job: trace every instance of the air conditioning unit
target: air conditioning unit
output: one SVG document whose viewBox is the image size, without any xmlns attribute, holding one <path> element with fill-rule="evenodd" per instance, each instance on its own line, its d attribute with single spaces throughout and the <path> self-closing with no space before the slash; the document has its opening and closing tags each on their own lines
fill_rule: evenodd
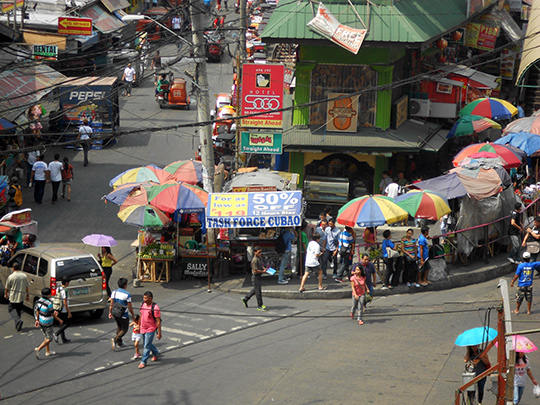
<svg viewBox="0 0 540 405">
<path fill-rule="evenodd" d="M 409 105 L 410 115 L 413 116 L 429 117 L 430 115 L 430 100 L 428 99 L 419 99 L 411 98 L 410 101 Z"/>
</svg>

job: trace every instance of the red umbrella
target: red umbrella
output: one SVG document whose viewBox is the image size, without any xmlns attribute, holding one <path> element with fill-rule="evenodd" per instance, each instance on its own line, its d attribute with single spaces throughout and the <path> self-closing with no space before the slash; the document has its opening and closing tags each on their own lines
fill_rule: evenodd
<svg viewBox="0 0 540 405">
<path fill-rule="evenodd" d="M 152 187 L 147 192 L 150 205 L 168 213 L 173 213 L 178 210 L 183 213 L 198 212 L 204 211 L 207 205 L 208 197 L 208 193 L 204 190 L 196 186 L 174 181 L 168 181 L 166 183 Z"/>
<path fill-rule="evenodd" d="M 202 162 L 199 161 L 189 160 L 180 161 L 174 162 L 166 166 L 163 170 L 171 174 L 175 180 L 194 185 L 202 183 L 203 179 L 203 175 Z"/>
<path fill-rule="evenodd" d="M 457 167 L 463 159 L 482 152 L 488 152 L 490 157 L 496 157 L 490 154 L 496 154 L 498 158 L 502 161 L 505 168 L 519 167 L 521 164 L 521 157 L 516 154 L 513 150 L 504 145 L 500 145 L 487 142 L 483 143 L 473 144 L 466 147 L 456 155 L 453 161 L 453 165 Z"/>
</svg>

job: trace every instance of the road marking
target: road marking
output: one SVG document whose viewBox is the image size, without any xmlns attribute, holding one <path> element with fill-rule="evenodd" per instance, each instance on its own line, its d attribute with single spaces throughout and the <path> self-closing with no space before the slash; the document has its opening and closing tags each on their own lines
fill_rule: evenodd
<svg viewBox="0 0 540 405">
<path fill-rule="evenodd" d="M 101 367 L 95 368 L 94 371 L 98 371 L 106 369 L 107 368 L 103 366 Z"/>
<path fill-rule="evenodd" d="M 243 328 L 243 326 L 239 326 L 232 328 L 231 331 L 235 331 Z"/>
<path fill-rule="evenodd" d="M 119 365 L 124 364 L 124 361 L 120 361 L 118 362 L 112 363 L 112 366 L 116 366 Z"/>
<path fill-rule="evenodd" d="M 200 338 L 200 340 L 204 340 L 210 338 L 210 336 L 204 336 Z"/>
<path fill-rule="evenodd" d="M 162 327 L 162 329 L 163 331 L 177 334 L 180 334 L 193 337 L 199 338 L 200 339 L 207 338 L 210 336 L 201 335 L 194 332 L 190 332 L 177 329 L 168 328 L 166 327 Z"/>
<path fill-rule="evenodd" d="M 187 345 L 194 343 L 194 341 L 187 341 L 182 344 Z"/>
<path fill-rule="evenodd" d="M 83 375 L 87 373 L 85 372 L 81 372 L 77 374 L 76 373 L 76 377 L 82 376 Z"/>
<path fill-rule="evenodd" d="M 225 319 L 228 321 L 233 322 L 243 323 L 247 323 L 250 321 L 248 320 L 234 317 L 222 315 L 209 315 L 214 318 Z"/>
<path fill-rule="evenodd" d="M 12 338 L 14 336 L 12 335 L 7 335 L 9 336 L 5 336 L 4 339 Z"/>
<path fill-rule="evenodd" d="M 178 345 L 174 345 L 172 346 L 166 347 L 166 350 L 171 350 L 179 347 Z M 179 338 L 178 340 L 180 340 Z"/>
<path fill-rule="evenodd" d="M 217 336 L 223 335 L 223 334 L 227 333 L 226 331 L 222 331 L 216 330 L 214 334 Z"/>
<path fill-rule="evenodd" d="M 248 324 L 248 326 L 252 326 L 257 324 L 257 322 L 252 322 Z"/>
<path fill-rule="evenodd" d="M 94 328 L 87 328 L 87 330 L 92 331 L 94 332 L 103 334 L 107 332 Z"/>
<path fill-rule="evenodd" d="M 167 339 L 178 342 L 181 342 L 182 341 L 181 338 L 174 337 L 168 336 Z"/>
</svg>

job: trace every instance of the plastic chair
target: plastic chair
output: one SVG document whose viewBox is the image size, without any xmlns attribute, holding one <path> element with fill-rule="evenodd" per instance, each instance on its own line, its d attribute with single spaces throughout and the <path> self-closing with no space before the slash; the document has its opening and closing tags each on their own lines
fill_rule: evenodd
<svg viewBox="0 0 540 405">
<path fill-rule="evenodd" d="M 185 242 L 185 248 L 189 250 L 197 250 L 199 249 L 199 245 L 197 241 L 193 240 L 190 240 Z"/>
</svg>

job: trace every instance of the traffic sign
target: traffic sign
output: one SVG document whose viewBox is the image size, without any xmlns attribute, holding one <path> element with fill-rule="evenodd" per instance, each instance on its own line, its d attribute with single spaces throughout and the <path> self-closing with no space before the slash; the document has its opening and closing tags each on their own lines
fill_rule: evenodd
<svg viewBox="0 0 540 405">
<path fill-rule="evenodd" d="M 58 17 L 58 34 L 77 35 L 83 35 L 92 36 L 92 19 L 90 18 Z"/>
</svg>

